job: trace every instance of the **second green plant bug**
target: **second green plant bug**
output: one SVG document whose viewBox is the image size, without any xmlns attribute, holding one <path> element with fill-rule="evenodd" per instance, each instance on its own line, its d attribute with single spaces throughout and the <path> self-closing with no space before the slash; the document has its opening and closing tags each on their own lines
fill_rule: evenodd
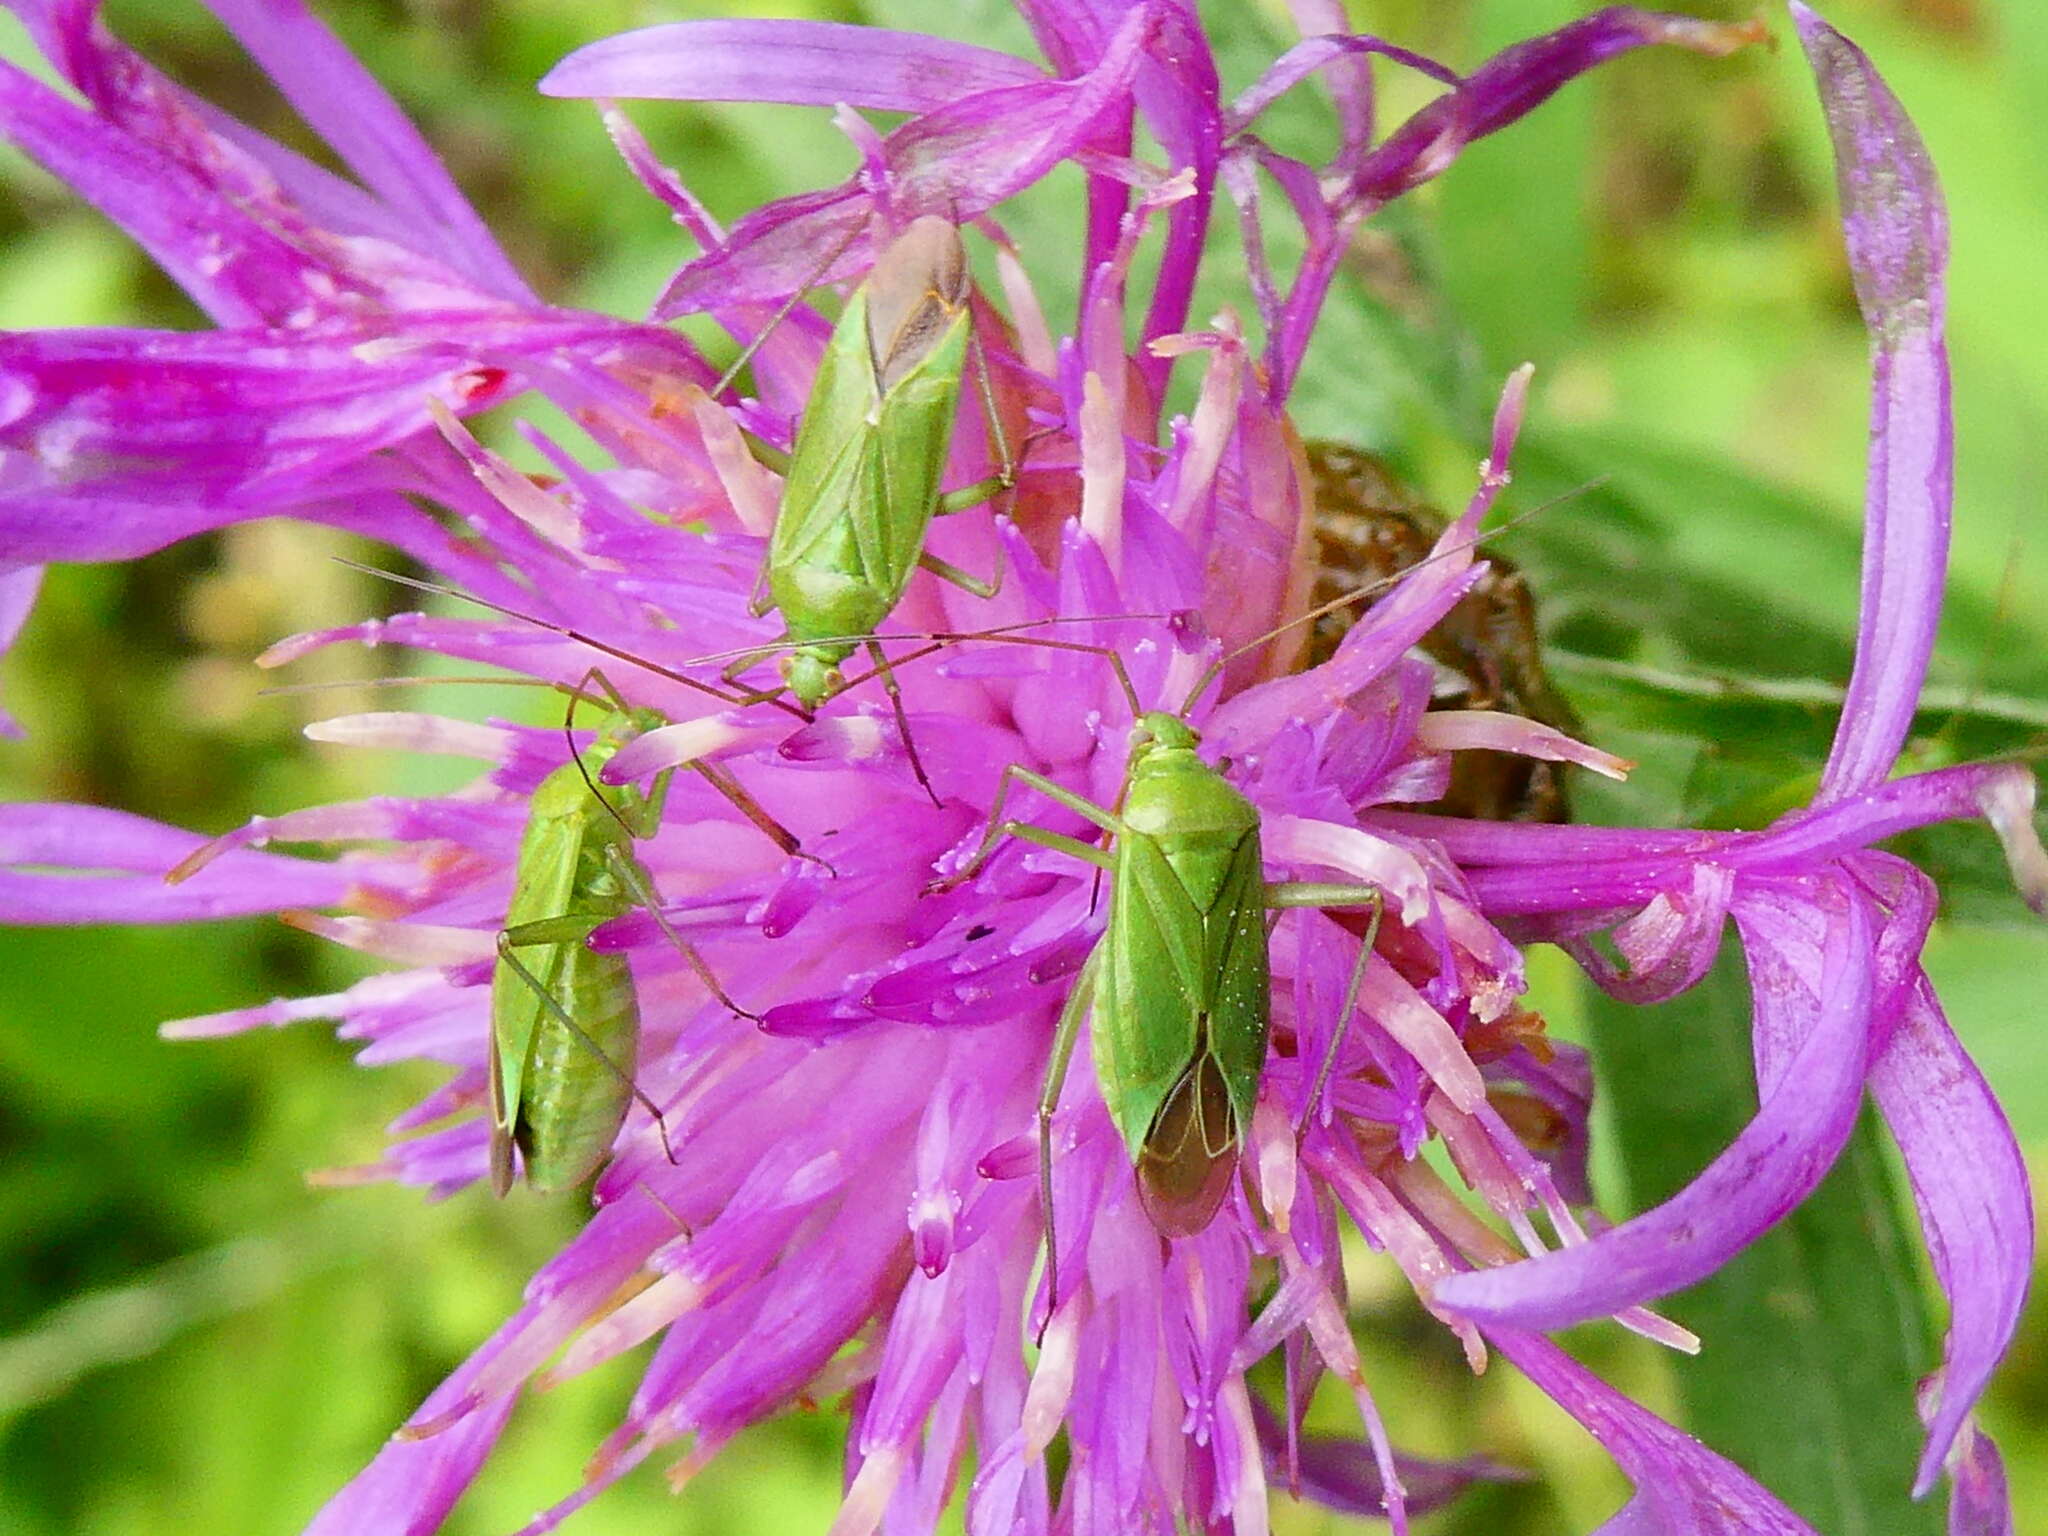
<svg viewBox="0 0 2048 1536">
<path fill-rule="evenodd" d="M 1266 1056 L 1270 1005 L 1267 912 L 1296 907 L 1364 907 L 1372 912 L 1346 1015 L 1372 951 L 1383 896 L 1375 886 L 1265 880 L 1258 809 L 1199 753 L 1200 736 L 1181 714 L 1142 710 L 1119 658 L 1104 650 L 1137 717 L 1117 808 L 1103 807 L 1018 764 L 1005 768 L 981 844 L 961 871 L 929 888 L 942 891 L 974 877 L 1001 838 L 1012 836 L 1069 854 L 1111 875 L 1109 921 L 1062 1011 L 1038 1108 L 1041 1195 L 1048 1225 L 1048 1315 L 1058 1301 L 1056 1246 L 1051 1240 L 1051 1121 L 1084 1015 L 1093 1009 L 1093 1055 L 1104 1101 L 1131 1157 L 1143 1206 L 1162 1235 L 1189 1236 L 1206 1228 L 1227 1194 L 1252 1117 Z M 1021 782 L 1111 835 L 1107 848 L 1027 823 L 1001 820 L 1003 800 Z M 1311 1111 L 1335 1056 L 1335 1038 L 1310 1095 Z M 1014 642 L 1090 650 L 1096 647 L 1040 640 Z M 1190 706 L 1216 674 L 1212 671 L 1189 695 Z"/>
<path fill-rule="evenodd" d="M 546 1193 L 579 1185 L 605 1161 L 634 1096 L 640 1018 L 637 990 L 625 956 L 594 952 L 587 942 L 596 928 L 637 906 L 646 910 L 714 996 L 735 1012 L 750 1017 L 724 991 L 696 951 L 663 917 L 651 877 L 632 847 L 658 827 L 672 771 L 662 772 L 648 790 L 600 785 L 597 772 L 632 737 L 667 723 L 657 712 L 631 708 L 594 672 L 611 708 L 594 741 L 543 780 L 533 795 L 492 982 L 490 1054 L 492 1183 L 501 1196 L 513 1183 L 516 1145 L 531 1188 Z M 660 1112 L 641 1096 L 658 1125 Z"/>
<path fill-rule="evenodd" d="M 828 340 L 785 469 L 784 488 L 755 600 L 755 611 L 779 610 L 784 624 L 782 674 L 789 691 L 808 708 L 815 708 L 844 688 L 840 666 L 878 627 L 898 605 L 920 567 L 983 597 L 996 587 L 929 553 L 924 546 L 933 517 L 985 504 L 1015 484 L 1006 442 L 984 377 L 984 394 L 1000 469 L 982 481 L 951 491 L 941 491 L 972 335 L 972 278 L 957 230 L 941 217 L 915 219 L 889 244 L 848 301 Z M 877 643 L 866 642 L 899 711 L 902 707 Z"/>
</svg>

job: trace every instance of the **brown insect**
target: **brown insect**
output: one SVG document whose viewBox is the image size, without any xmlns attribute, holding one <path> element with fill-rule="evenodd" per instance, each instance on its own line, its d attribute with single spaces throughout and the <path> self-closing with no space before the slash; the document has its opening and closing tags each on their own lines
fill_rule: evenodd
<svg viewBox="0 0 2048 1536">
<path fill-rule="evenodd" d="M 1520 569 L 1489 549 L 1487 574 L 1420 643 L 1440 671 L 1432 709 L 1500 709 L 1577 735 L 1581 722 L 1544 672 L 1532 598 Z M 1388 578 L 1425 558 L 1449 520 L 1419 500 L 1380 459 L 1346 445 L 1318 441 L 1305 444 L 1314 495 L 1317 565 L 1312 603 L 1320 605 L 1362 585 Z M 1562 764 L 1491 751 L 1463 751 L 1454 755 L 1450 787 L 1442 799 L 1414 808 L 1449 815 L 1497 820 L 1563 822 L 1570 817 Z M 1367 605 L 1344 606 L 1316 620 L 1307 658 L 1312 665 L 1327 659 Z"/>
</svg>

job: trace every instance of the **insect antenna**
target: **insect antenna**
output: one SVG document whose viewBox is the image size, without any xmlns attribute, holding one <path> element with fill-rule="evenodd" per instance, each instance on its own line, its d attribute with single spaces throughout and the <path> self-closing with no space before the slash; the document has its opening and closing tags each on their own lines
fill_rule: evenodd
<svg viewBox="0 0 2048 1536">
<path fill-rule="evenodd" d="M 573 696 L 577 691 L 569 685 L 555 681 L 507 673 L 502 675 L 470 674 L 431 674 L 340 679 L 276 685 L 257 690 L 256 698 L 299 696 L 341 691 L 390 689 L 404 687 L 431 687 L 445 684 L 453 686 L 501 686 L 545 689 Z M 583 702 L 595 705 L 606 701 L 582 694 Z"/>
<path fill-rule="evenodd" d="M 575 735 L 574 721 L 578 701 L 588 697 L 584 691 L 594 679 L 605 691 L 606 701 L 615 712 L 624 716 L 630 707 L 599 669 L 593 666 L 570 694 L 565 713 L 562 731 L 569 755 L 592 798 L 602 806 L 624 835 L 631 839 L 639 835 L 608 796 L 602 792 L 596 779 L 591 773 Z"/>
<path fill-rule="evenodd" d="M 629 665 L 713 698 L 729 706 L 765 701 L 802 720 L 803 712 L 779 698 L 751 699 L 722 690 L 673 668 L 635 654 L 576 627 L 563 624 L 439 583 L 409 576 L 345 557 L 333 556 L 338 563 L 362 573 L 426 593 L 453 598 L 558 635 Z"/>
<path fill-rule="evenodd" d="M 883 638 L 914 639 L 924 642 L 916 650 L 887 662 L 891 670 L 925 658 L 965 642 L 985 640 L 1018 645 L 1098 655 L 1106 658 L 1135 716 L 1143 712 L 1139 696 L 1119 653 L 1113 647 L 1089 642 L 1065 641 L 1024 633 L 1031 630 L 1061 625 L 1121 622 L 1168 621 L 1174 616 L 1160 613 L 1133 613 L 1109 616 L 1058 616 L 1003 625 L 975 631 L 930 631 L 908 635 L 894 635 Z M 848 680 L 848 689 L 879 674 L 881 666 Z"/>
<path fill-rule="evenodd" d="M 802 302 L 806 294 L 818 284 L 872 222 L 872 218 L 854 224 L 796 289 L 784 299 L 768 320 L 743 347 L 709 391 L 713 400 L 724 394 L 759 351 Z"/>
</svg>

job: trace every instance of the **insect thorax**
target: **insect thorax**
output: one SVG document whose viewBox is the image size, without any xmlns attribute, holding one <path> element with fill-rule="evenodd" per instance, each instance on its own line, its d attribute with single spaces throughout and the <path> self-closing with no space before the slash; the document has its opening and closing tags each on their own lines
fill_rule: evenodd
<svg viewBox="0 0 2048 1536">
<path fill-rule="evenodd" d="M 643 797 L 632 786 L 603 786 L 599 773 L 624 744 L 641 734 L 668 722 L 654 711 L 636 709 L 622 713 L 615 710 L 608 715 L 594 739 L 582 747 L 575 759 L 552 771 L 532 793 L 529 816 L 573 816 L 602 809 L 593 803 L 593 786 L 601 787 L 604 799 L 628 814 L 638 809 Z"/>
<path fill-rule="evenodd" d="M 1175 716 L 1148 714 L 1134 733 L 1122 819 L 1130 833 L 1174 841 L 1231 847 L 1259 825 L 1258 812 L 1249 800 L 1198 754 L 1198 735 Z"/>
</svg>

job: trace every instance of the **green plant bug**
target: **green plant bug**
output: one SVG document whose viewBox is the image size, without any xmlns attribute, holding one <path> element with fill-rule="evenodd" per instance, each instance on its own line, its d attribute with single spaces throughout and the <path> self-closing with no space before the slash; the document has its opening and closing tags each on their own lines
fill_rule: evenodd
<svg viewBox="0 0 2048 1536">
<path fill-rule="evenodd" d="M 663 916 L 651 877 L 632 847 L 658 828 L 672 770 L 658 774 L 649 789 L 601 785 L 596 773 L 628 740 L 667 722 L 655 711 L 630 707 L 595 669 L 585 680 L 602 688 L 610 709 L 594 740 L 541 782 L 533 795 L 492 981 L 489 1068 L 492 1130 L 490 1164 L 493 1187 L 502 1196 L 513 1184 L 516 1145 L 530 1186 L 543 1194 L 578 1186 L 603 1163 L 636 1096 L 666 1134 L 659 1110 L 634 1086 L 640 1020 L 637 990 L 625 956 L 594 952 L 587 942 L 596 928 L 636 906 L 645 909 L 712 994 L 738 1015 L 754 1017 L 729 997 L 699 954 Z"/>
<path fill-rule="evenodd" d="M 595 666 L 571 689 L 564 728 L 571 760 L 547 775 L 532 795 L 493 975 L 488 1071 L 492 1129 L 490 1164 L 493 1188 L 504 1196 L 513 1184 L 517 1146 L 531 1187 L 546 1194 L 581 1184 L 604 1160 L 635 1097 L 651 1113 L 669 1149 L 661 1111 L 634 1086 L 639 1027 L 638 993 L 626 957 L 595 952 L 586 943 L 597 927 L 637 906 L 643 909 L 715 997 L 740 1017 L 757 1017 L 730 998 L 697 951 L 672 926 L 632 845 L 658 829 L 675 768 L 661 770 L 648 789 L 600 784 L 600 770 L 629 740 L 671 722 L 656 709 L 631 706 Z M 716 689 L 673 668 L 633 655 L 585 632 L 428 581 L 342 559 L 343 564 L 400 585 L 460 599 L 549 631 L 679 684 L 723 698 Z M 823 865 L 720 764 L 698 760 L 686 764 L 786 854 Z M 269 841 L 243 832 L 206 843 L 165 874 L 169 884 L 190 879 L 230 847 Z M 344 687 L 460 682 L 556 687 L 529 678 L 374 678 Z M 597 702 L 607 710 L 593 742 L 579 750 L 573 729 L 577 703 Z"/>
<path fill-rule="evenodd" d="M 1226 1196 L 1251 1122 L 1268 1046 L 1270 997 L 1267 912 L 1290 907 L 1362 907 L 1372 912 L 1343 1016 L 1347 1022 L 1376 937 L 1383 895 L 1370 885 L 1266 880 L 1257 807 L 1200 755 L 1200 736 L 1183 716 L 1218 673 L 1197 682 L 1180 714 L 1143 710 L 1119 657 L 1102 647 L 1039 639 L 1012 642 L 1105 654 L 1132 705 L 1135 722 L 1117 808 L 1103 807 L 1016 763 L 1004 768 L 980 846 L 958 872 L 927 887 L 931 893 L 951 888 L 975 876 L 1003 837 L 1014 837 L 1069 854 L 1110 875 L 1109 920 L 1062 1010 L 1037 1111 L 1041 1195 L 1048 1231 L 1048 1317 L 1059 1300 L 1052 1226 L 1052 1118 L 1084 1017 L 1093 1013 L 1093 1057 L 1104 1102 L 1131 1158 L 1143 1207 L 1162 1236 L 1184 1238 L 1206 1229 Z M 1004 799 L 1020 782 L 1101 829 L 1113 841 L 1106 847 L 1002 816 Z M 1341 1021 L 1307 1102 L 1312 1115 L 1342 1039 Z"/>
<path fill-rule="evenodd" d="M 999 466 L 997 474 L 953 491 L 941 490 L 972 333 L 972 279 L 958 231 L 943 217 L 919 216 L 888 244 L 847 302 L 828 340 L 788 458 L 757 449 L 786 479 L 753 605 L 756 614 L 779 610 L 786 631 L 775 645 L 788 648 L 779 663 L 784 684 L 806 709 L 816 709 L 846 687 L 839 665 L 865 643 L 904 725 L 901 699 L 873 633 L 900 602 L 916 569 L 924 568 L 978 596 L 994 595 L 1002 572 L 982 580 L 924 549 L 933 518 L 987 503 L 1015 485 L 1016 473 L 983 368 L 982 390 Z M 728 677 L 746 669 L 759 651 L 742 656 Z M 911 744 L 912 768 L 930 791 Z"/>
</svg>

